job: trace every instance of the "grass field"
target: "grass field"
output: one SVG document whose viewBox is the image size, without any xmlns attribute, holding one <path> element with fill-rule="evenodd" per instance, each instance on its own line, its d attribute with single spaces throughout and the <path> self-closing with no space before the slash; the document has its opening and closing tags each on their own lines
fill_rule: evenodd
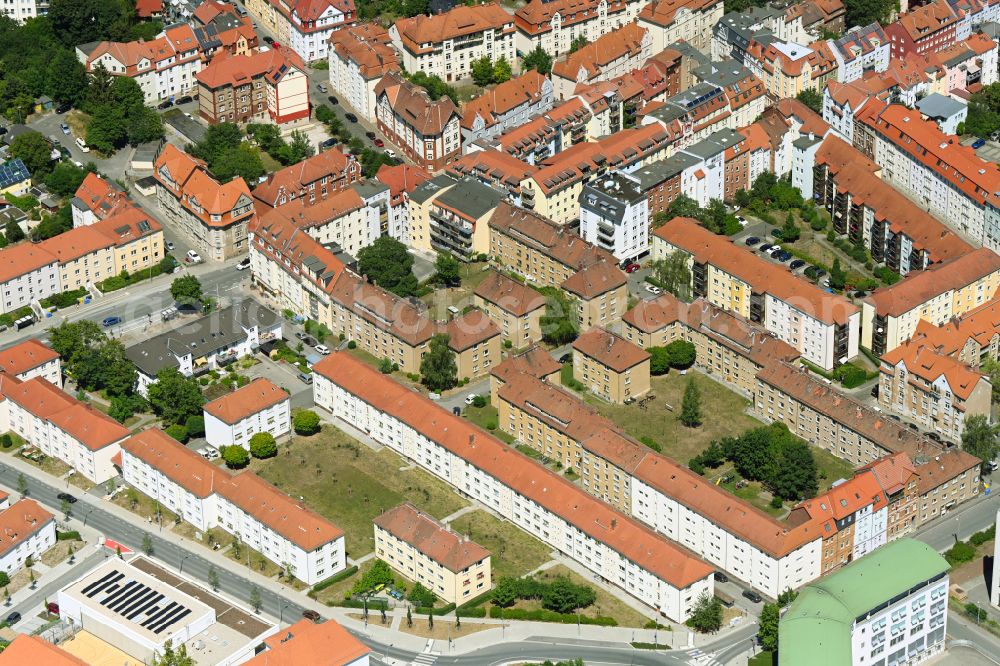
<svg viewBox="0 0 1000 666">
<path fill-rule="evenodd" d="M 472 305 L 474 291 L 487 277 L 489 271 L 483 270 L 487 265 L 478 261 L 467 264 L 463 264 L 460 270 L 461 286 L 456 288 L 437 288 L 421 299 L 428 305 L 428 316 L 437 319 L 446 319 L 450 316 L 446 308 L 453 306 L 461 310 L 466 306 Z"/>
<path fill-rule="evenodd" d="M 502 521 L 483 511 L 477 510 L 463 515 L 451 522 L 450 526 L 454 531 L 467 536 L 471 540 L 481 545 L 492 553 L 492 576 L 494 581 L 503 576 L 521 577 L 550 559 L 550 549 L 541 542 L 509 522 Z"/>
<path fill-rule="evenodd" d="M 572 582 L 593 588 L 597 596 L 595 603 L 589 607 L 582 610 L 581 615 L 589 617 L 614 617 L 620 626 L 629 627 L 642 627 L 650 618 L 640 613 L 613 594 L 597 586 L 564 565 L 560 564 L 539 573 L 536 578 L 544 581 L 551 580 L 560 576 L 569 577 Z"/>
<path fill-rule="evenodd" d="M 305 504 L 330 520 L 345 532 L 348 556 L 355 558 L 372 551 L 374 547 L 372 520 L 383 512 L 407 501 L 436 518 L 442 518 L 467 505 L 446 484 L 417 468 L 401 469 L 408 466 L 398 455 L 388 449 L 375 452 L 331 426 L 324 426 L 322 432 L 309 438 L 297 437 L 283 447 L 280 455 L 265 461 L 255 460 L 251 466 L 254 471 L 292 497 L 303 497 Z"/>
<path fill-rule="evenodd" d="M 651 386 L 655 399 L 648 403 L 645 410 L 641 409 L 638 402 L 628 405 L 611 405 L 592 396 L 585 396 L 585 400 L 637 439 L 651 438 L 661 445 L 664 454 L 683 464 L 699 453 L 713 441 L 728 436 L 733 436 L 763 424 L 745 413 L 749 401 L 699 372 L 689 371 L 685 377 L 675 370 L 666 375 L 652 378 Z M 702 425 L 696 428 L 685 427 L 678 419 L 684 391 L 688 380 L 695 382 L 701 393 Z"/>
<path fill-rule="evenodd" d="M 514 441 L 513 436 L 499 429 L 498 409 L 488 404 L 480 408 L 472 406 L 468 406 L 463 410 L 463 415 L 473 423 L 482 428 L 487 430 L 496 437 L 509 444 Z M 489 430 L 488 426 L 492 424 L 495 426 L 493 430 Z"/>
</svg>

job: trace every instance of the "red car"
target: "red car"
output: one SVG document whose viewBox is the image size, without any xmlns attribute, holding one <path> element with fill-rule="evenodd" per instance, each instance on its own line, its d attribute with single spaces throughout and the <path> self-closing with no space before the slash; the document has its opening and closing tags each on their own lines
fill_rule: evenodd
<svg viewBox="0 0 1000 666">
<path fill-rule="evenodd" d="M 629 274 L 633 273 L 639 270 L 640 266 L 639 264 L 633 263 L 634 264 L 630 264 L 626 267 L 625 272 Z"/>
<path fill-rule="evenodd" d="M 379 138 L 374 138 L 373 142 L 375 146 L 381 148 L 385 146 L 384 141 Z"/>
</svg>

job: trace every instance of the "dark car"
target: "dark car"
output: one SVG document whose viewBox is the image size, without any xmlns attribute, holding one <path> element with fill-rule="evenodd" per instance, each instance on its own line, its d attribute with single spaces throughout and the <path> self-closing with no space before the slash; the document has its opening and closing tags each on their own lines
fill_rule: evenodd
<svg viewBox="0 0 1000 666">
<path fill-rule="evenodd" d="M 345 116 L 350 123 L 357 123 L 358 119 L 356 115 L 352 113 L 346 113 Z"/>
<path fill-rule="evenodd" d="M 780 262 L 785 262 L 791 259 L 792 255 L 788 251 L 782 250 L 781 252 L 777 253 L 776 257 Z"/>
<path fill-rule="evenodd" d="M 909 423 L 908 422 L 907 427 L 911 429 L 911 430 L 918 431 L 918 427 L 915 425 L 917 424 Z"/>
<path fill-rule="evenodd" d="M 320 342 L 313 337 L 308 335 L 302 339 L 303 343 L 308 346 L 315 347 Z"/>
<path fill-rule="evenodd" d="M 759 603 L 762 601 L 762 597 L 756 591 L 752 590 L 746 590 L 742 592 L 742 596 L 754 603 Z"/>
<path fill-rule="evenodd" d="M 72 109 L 72 105 L 68 103 L 63 103 L 56 107 L 55 112 L 58 114 L 62 114 L 66 113 Z"/>
<path fill-rule="evenodd" d="M 751 236 L 752 237 L 748 237 L 745 241 L 746 246 L 753 246 L 759 243 L 761 239 L 757 237 Z"/>
<path fill-rule="evenodd" d="M 20 621 L 22 616 L 19 612 L 14 611 L 9 614 L 6 619 L 6 624 L 13 625 Z"/>
<path fill-rule="evenodd" d="M 854 297 L 859 298 L 863 298 L 869 295 L 869 292 L 864 290 L 858 290 L 853 293 Z"/>
<path fill-rule="evenodd" d="M 188 103 L 193 101 L 193 97 L 189 95 L 185 95 L 177 98 L 176 103 L 177 105 Z"/>
<path fill-rule="evenodd" d="M 818 278 L 818 274 L 817 272 L 819 269 L 815 266 L 809 266 L 803 271 L 803 275 L 809 278 L 814 280 Z"/>
<path fill-rule="evenodd" d="M 110 316 L 103 319 L 102 324 L 105 327 L 111 327 L 122 323 L 122 318 L 118 316 Z"/>
<path fill-rule="evenodd" d="M 768 243 L 760 246 L 758 249 L 761 253 L 769 253 L 774 247 L 774 245 Z"/>
<path fill-rule="evenodd" d="M 376 138 L 376 134 L 372 131 L 367 131 L 366 130 L 365 135 L 368 139 L 373 140 Z"/>
<path fill-rule="evenodd" d="M 930 432 L 926 434 L 929 438 L 935 441 L 940 442 L 942 438 L 941 437 L 938 433 L 934 432 Z"/>
<path fill-rule="evenodd" d="M 320 622 L 321 618 L 320 614 L 316 611 L 311 609 L 307 609 L 302 612 L 302 617 L 306 619 L 310 620 L 314 622 Z"/>
<path fill-rule="evenodd" d="M 870 393 L 872 397 L 876 398 L 879 396 L 880 388 L 878 384 L 876 384 L 872 389 Z"/>
<path fill-rule="evenodd" d="M 264 39 L 265 43 L 269 44 L 267 45 L 271 45 L 275 42 L 273 38 L 269 36 L 265 36 Z"/>
<path fill-rule="evenodd" d="M 175 104 L 170 100 L 165 100 L 158 105 L 157 108 L 161 110 L 164 110 L 172 107 Z"/>
<path fill-rule="evenodd" d="M 331 105 L 339 105 L 339 99 L 332 95 L 327 97 L 328 100 Z"/>
<path fill-rule="evenodd" d="M 799 259 L 795 259 L 789 264 L 789 268 L 793 270 L 800 268 L 806 264 L 805 260 Z"/>
<path fill-rule="evenodd" d="M 562 355 L 559 359 L 559 363 L 563 363 L 561 364 L 567 363 L 572 361 L 572 355 L 571 353 L 567 353 Z"/>
<path fill-rule="evenodd" d="M 68 493 L 64 492 L 57 494 L 57 498 L 61 501 L 65 501 L 71 504 L 77 502 L 77 498 L 72 495 Z"/>
<path fill-rule="evenodd" d="M 304 339 L 309 336 L 305 333 L 300 331 L 297 331 L 294 336 L 300 340 L 304 340 Z"/>
<path fill-rule="evenodd" d="M 338 139 L 335 138 L 331 138 L 324 141 L 320 144 L 322 148 L 330 148 L 338 144 Z"/>
<path fill-rule="evenodd" d="M 0 126 L 0 136 L 4 135 L 8 133 L 8 129 L 5 127 Z"/>
<path fill-rule="evenodd" d="M 986 142 L 985 139 L 979 138 L 971 144 L 972 149 L 977 149 L 985 145 Z"/>
<path fill-rule="evenodd" d="M 724 583 L 729 582 L 729 577 L 724 573 L 717 570 L 714 574 L 714 580 L 717 582 Z"/>
</svg>

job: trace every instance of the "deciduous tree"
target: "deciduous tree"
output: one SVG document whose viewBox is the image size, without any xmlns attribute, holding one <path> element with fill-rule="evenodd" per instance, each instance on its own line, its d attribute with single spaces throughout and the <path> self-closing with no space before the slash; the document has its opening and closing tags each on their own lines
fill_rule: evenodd
<svg viewBox="0 0 1000 666">
<path fill-rule="evenodd" d="M 691 427 L 696 427 L 700 425 L 702 418 L 700 406 L 700 391 L 692 378 L 689 378 L 686 385 L 682 401 L 681 412 L 679 419 L 684 426 Z"/>
<path fill-rule="evenodd" d="M 421 360 L 420 366 L 421 382 L 432 391 L 439 392 L 452 388 L 457 384 L 457 366 L 454 353 L 448 346 L 449 338 L 447 334 L 441 333 L 433 336 L 427 353 Z"/>
<path fill-rule="evenodd" d="M 697 600 L 687 624 L 695 630 L 703 633 L 714 632 L 721 628 L 722 620 L 722 607 L 721 603 L 718 599 L 703 592 Z"/>
<path fill-rule="evenodd" d="M 320 420 L 317 414 L 310 410 L 303 410 L 295 413 L 293 417 L 293 427 L 296 434 L 308 436 L 320 431 Z"/>
<path fill-rule="evenodd" d="M 9 154 L 12 158 L 20 158 L 34 178 L 40 181 L 46 177 L 50 169 L 51 157 L 51 147 L 42 134 L 35 131 L 28 131 L 15 137 L 10 143 Z"/>
<path fill-rule="evenodd" d="M 173 280 L 170 287 L 170 291 L 171 295 L 178 304 L 187 305 L 191 305 L 200 303 L 204 297 L 203 290 L 200 280 L 196 277 L 192 275 L 186 275 Z"/>
<path fill-rule="evenodd" d="M 448 287 L 456 287 L 460 285 L 461 281 L 460 272 L 461 264 L 450 252 L 442 252 L 437 255 L 435 265 L 436 272 L 435 279 L 439 284 Z"/>
<path fill-rule="evenodd" d="M 262 459 L 274 457 L 277 453 L 277 445 L 274 436 L 266 432 L 261 432 L 253 435 L 249 442 L 250 452 L 255 458 Z"/>
<path fill-rule="evenodd" d="M 540 45 L 523 57 L 522 62 L 523 70 L 527 70 L 532 69 L 541 74 L 550 74 L 552 67 L 552 58 Z"/>
<path fill-rule="evenodd" d="M 413 258 L 402 243 L 388 236 L 381 236 L 372 244 L 362 249 L 358 254 L 358 268 L 370 281 L 400 296 L 406 297 L 415 294 L 417 287 L 417 280 L 412 271 Z"/>
<path fill-rule="evenodd" d="M 222 457 L 227 467 L 231 469 L 241 469 L 246 467 L 250 461 L 250 453 L 240 445 L 231 445 L 223 448 L 222 452 Z"/>
<path fill-rule="evenodd" d="M 692 279 L 691 272 L 688 266 L 689 256 L 682 251 L 677 250 L 662 259 L 655 261 L 653 270 L 654 275 L 661 288 L 677 297 L 680 301 L 691 302 L 691 289 Z"/>
<path fill-rule="evenodd" d="M 998 449 L 996 428 L 990 424 L 986 415 L 982 413 L 966 417 L 964 429 L 962 435 L 962 447 L 964 451 L 981 459 L 984 465 L 996 457 Z"/>
<path fill-rule="evenodd" d="M 204 399 L 199 386 L 196 382 L 184 376 L 174 367 L 168 367 L 160 370 L 157 375 L 157 380 L 148 386 L 147 391 L 148 399 L 156 414 L 171 423 L 185 423 L 190 416 L 200 414 Z"/>
</svg>

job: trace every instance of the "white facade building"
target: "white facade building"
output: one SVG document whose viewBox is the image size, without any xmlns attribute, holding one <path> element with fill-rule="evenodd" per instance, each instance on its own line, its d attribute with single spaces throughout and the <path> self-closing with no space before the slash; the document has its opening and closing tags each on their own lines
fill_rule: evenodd
<svg viewBox="0 0 1000 666">
<path fill-rule="evenodd" d="M 42 555 L 56 544 L 56 526 L 54 516 L 32 499 L 22 499 L 0 513 L 0 571 L 12 576 L 23 568 L 28 557 L 37 562 Z"/>
<path fill-rule="evenodd" d="M 236 444 L 249 449 L 249 441 L 257 433 L 268 433 L 278 439 L 291 431 L 290 397 L 285 391 L 265 378 L 258 378 L 249 384 L 204 406 L 205 436 L 208 443 L 217 448 Z"/>
<path fill-rule="evenodd" d="M 584 185 L 580 195 L 580 235 L 586 241 L 610 251 L 619 261 L 635 259 L 649 251 L 649 238 L 650 216 L 647 196 L 636 185 L 634 180 L 627 175 L 614 174 L 609 177 L 599 179 L 590 184 Z"/>
<path fill-rule="evenodd" d="M 23 23 L 28 19 L 46 15 L 47 13 L 49 4 L 47 0 L 5 0 L 0 7 L 0 14 L 8 17 L 18 23 Z"/>
</svg>

